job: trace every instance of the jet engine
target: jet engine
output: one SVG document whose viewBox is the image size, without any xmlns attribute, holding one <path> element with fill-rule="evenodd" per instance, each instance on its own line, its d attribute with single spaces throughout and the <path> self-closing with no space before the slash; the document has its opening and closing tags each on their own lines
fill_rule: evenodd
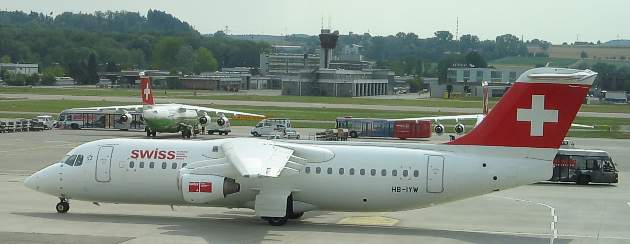
<svg viewBox="0 0 630 244">
<path fill-rule="evenodd" d="M 445 128 L 442 124 L 438 124 L 434 126 L 434 132 L 439 135 L 443 134 L 445 130 Z"/>
<path fill-rule="evenodd" d="M 199 118 L 198 120 L 200 124 L 204 125 L 208 124 L 211 120 L 211 119 L 208 115 L 204 115 L 200 117 Z"/>
<path fill-rule="evenodd" d="M 131 121 L 132 119 L 132 115 L 126 112 L 122 115 L 121 114 L 120 121 L 123 123 L 127 123 Z"/>
<path fill-rule="evenodd" d="M 213 175 L 182 174 L 180 178 L 180 184 L 184 200 L 190 203 L 203 204 L 218 200 L 224 199 L 228 195 L 236 193 L 240 191 L 240 184 L 236 183 L 234 179 Z"/>
<path fill-rule="evenodd" d="M 226 125 L 229 121 L 227 117 L 223 116 L 222 116 L 218 118 L 216 122 L 218 126 L 222 126 Z"/>
<path fill-rule="evenodd" d="M 460 124 L 457 124 L 454 128 L 455 133 L 460 134 L 464 133 L 465 129 L 465 126 L 463 124 L 459 123 Z"/>
</svg>

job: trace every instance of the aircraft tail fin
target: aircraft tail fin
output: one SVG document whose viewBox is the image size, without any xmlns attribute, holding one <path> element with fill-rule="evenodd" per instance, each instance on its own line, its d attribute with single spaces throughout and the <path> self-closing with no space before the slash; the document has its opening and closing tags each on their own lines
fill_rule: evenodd
<svg viewBox="0 0 630 244">
<path fill-rule="evenodd" d="M 142 76 L 140 77 L 141 85 L 140 94 L 142 98 L 143 105 L 154 105 L 154 99 L 151 87 L 151 82 L 150 77 L 146 76 Z"/>
<path fill-rule="evenodd" d="M 598 74 L 589 70 L 581 70 L 545 67 L 534 69 L 524 72 L 476 128 L 467 134 L 455 140 L 447 143 L 451 145 L 468 145 L 514 147 L 539 148 L 559 148 L 579 110 L 589 89 Z"/>
</svg>

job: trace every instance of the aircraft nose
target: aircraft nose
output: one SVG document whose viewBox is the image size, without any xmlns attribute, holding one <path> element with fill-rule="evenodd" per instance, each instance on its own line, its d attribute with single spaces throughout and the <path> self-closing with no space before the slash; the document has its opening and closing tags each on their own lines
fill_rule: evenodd
<svg viewBox="0 0 630 244">
<path fill-rule="evenodd" d="M 38 172 L 35 173 L 27 177 L 24 181 L 24 185 L 29 188 L 35 190 L 39 190 L 38 187 L 39 189 L 37 182 L 39 178 Z"/>
</svg>

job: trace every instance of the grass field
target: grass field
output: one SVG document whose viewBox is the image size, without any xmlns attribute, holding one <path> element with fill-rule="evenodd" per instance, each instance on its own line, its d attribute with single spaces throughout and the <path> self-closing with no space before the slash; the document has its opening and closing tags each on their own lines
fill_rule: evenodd
<svg viewBox="0 0 630 244">
<path fill-rule="evenodd" d="M 627 59 L 630 59 L 630 48 L 612 47 L 600 47 L 578 46 L 568 46 L 554 45 L 549 48 L 548 52 L 550 57 L 554 58 L 571 59 L 579 59 L 582 51 L 586 52 L 589 58 L 599 58 L 608 59 L 614 57 L 618 59 L 623 56 Z"/>
<path fill-rule="evenodd" d="M 404 106 L 435 107 L 474 108 L 481 108 L 481 98 L 477 97 L 469 97 L 457 99 L 417 99 L 413 100 L 407 99 L 376 99 L 362 98 L 340 97 L 295 96 L 272 96 L 250 95 L 210 95 L 206 92 L 198 92 L 199 96 L 193 96 L 193 91 L 189 90 L 168 90 L 165 94 L 164 90 L 156 90 L 154 93 L 158 95 L 157 102 L 168 102 L 167 98 L 181 98 L 207 100 L 227 100 L 250 101 L 289 102 L 333 104 L 351 104 L 374 105 Z M 114 96 L 134 97 L 138 95 L 135 89 L 98 89 L 76 88 L 33 88 L 11 87 L 0 88 L 0 93 L 27 94 L 60 95 L 93 96 Z M 630 113 L 630 105 L 617 105 L 600 104 L 596 105 L 583 105 L 581 111 L 590 112 L 619 113 Z M 497 100 L 493 99 L 490 102 L 491 107 Z M 86 104 L 81 106 L 70 106 L 73 107 L 86 107 Z M 0 102 L 9 102 L 6 100 L 0 100 Z M 4 110 L 0 106 L 0 111 Z"/>
<path fill-rule="evenodd" d="M 488 65 L 499 66 L 516 66 L 530 67 L 532 68 L 537 66 L 535 65 L 545 65 L 549 62 L 551 66 L 558 67 L 568 67 L 577 62 L 577 58 L 560 58 L 538 57 L 508 57 L 490 61 Z"/>
</svg>

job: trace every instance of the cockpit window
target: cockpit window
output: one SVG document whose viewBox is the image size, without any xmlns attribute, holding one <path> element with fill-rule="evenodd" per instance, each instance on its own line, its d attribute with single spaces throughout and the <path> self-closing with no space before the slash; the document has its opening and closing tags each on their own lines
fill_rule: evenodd
<svg viewBox="0 0 630 244">
<path fill-rule="evenodd" d="M 70 165 L 68 166 L 73 166 L 73 164 L 77 157 L 77 155 L 73 155 L 69 157 L 68 157 L 65 162 L 65 164 Z"/>
<path fill-rule="evenodd" d="M 76 161 L 74 162 L 74 166 L 81 166 L 82 164 L 83 159 L 83 155 L 77 155 Z"/>
</svg>

